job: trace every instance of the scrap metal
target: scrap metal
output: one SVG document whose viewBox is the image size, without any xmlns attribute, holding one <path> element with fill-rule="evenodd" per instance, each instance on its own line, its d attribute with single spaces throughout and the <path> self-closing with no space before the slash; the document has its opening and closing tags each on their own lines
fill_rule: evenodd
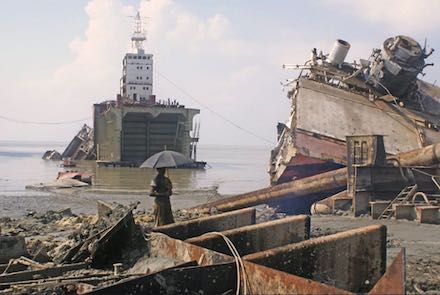
<svg viewBox="0 0 440 295">
<path fill-rule="evenodd" d="M 272 184 L 278 184 L 340 168 L 346 165 L 346 136 L 361 134 L 381 134 L 385 136 L 385 145 L 388 152 L 393 155 L 440 142 L 440 88 L 417 78 L 429 64 L 424 61 L 432 53 L 410 37 L 400 35 L 386 39 L 382 49 L 373 49 L 370 59 L 362 59 L 358 62 L 348 62 L 344 60 L 351 45 L 343 40 L 338 40 L 329 55 L 313 49 L 311 59 L 303 65 L 285 65 L 284 68 L 300 70 L 299 78 L 289 79 L 284 85 L 288 90 L 287 95 L 291 102 L 291 111 L 288 120 L 283 125 L 277 124 L 277 129 L 279 141 L 272 151 L 269 172 Z"/>
</svg>

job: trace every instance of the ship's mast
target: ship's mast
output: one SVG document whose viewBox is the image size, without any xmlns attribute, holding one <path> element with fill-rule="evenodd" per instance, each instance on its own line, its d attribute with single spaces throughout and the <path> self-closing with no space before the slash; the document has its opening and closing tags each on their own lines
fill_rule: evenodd
<svg viewBox="0 0 440 295">
<path fill-rule="evenodd" d="M 123 60 L 123 67 L 121 81 L 121 97 L 130 101 L 155 105 L 155 99 L 152 93 L 153 89 L 153 55 L 145 53 L 144 47 L 146 39 L 145 18 L 142 18 L 138 11 L 134 18 L 134 29 L 131 39 L 132 47 L 132 51 L 126 54 Z"/>
<path fill-rule="evenodd" d="M 135 17 L 134 28 L 133 34 L 131 38 L 133 51 L 137 52 L 138 53 L 144 53 L 144 43 L 146 40 L 145 19 L 141 18 L 139 11 L 138 11 Z"/>
</svg>

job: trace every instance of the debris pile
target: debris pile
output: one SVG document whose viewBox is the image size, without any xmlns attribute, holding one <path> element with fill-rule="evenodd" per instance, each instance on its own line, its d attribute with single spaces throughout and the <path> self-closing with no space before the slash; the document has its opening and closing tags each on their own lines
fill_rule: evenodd
<svg viewBox="0 0 440 295">
<path fill-rule="evenodd" d="M 76 215 L 68 208 L 62 210 L 40 213 L 29 211 L 23 218 L 15 219 L 4 217 L 0 219 L 0 226 L 1 230 L 0 241 L 5 253 L 0 252 L 0 293 L 53 294 L 76 294 L 102 285 L 114 283 L 122 279 L 139 276 L 157 269 L 161 269 L 170 264 L 158 261 L 151 265 L 145 266 L 142 261 L 148 260 L 148 247 L 143 233 L 150 231 L 154 223 L 154 215 L 149 211 L 135 211 L 137 203 L 126 206 L 98 201 L 98 215 Z M 190 210 L 175 210 L 174 214 L 176 221 L 182 221 L 208 215 L 206 213 Z M 12 245 L 7 250 L 3 245 Z"/>
<path fill-rule="evenodd" d="M 368 292 L 375 295 L 374 289 L 385 286 L 386 290 L 399 293 L 396 285 L 390 284 L 385 273 L 386 247 L 400 252 L 401 241 L 387 234 L 384 225 L 372 225 L 350 230 L 334 228 L 334 224 L 326 223 L 318 227 L 311 228 L 310 217 L 302 215 L 289 217 L 266 205 L 223 213 L 212 207 L 210 211 L 198 210 L 177 210 L 173 212 L 177 223 L 153 228 L 153 216 L 150 211 L 136 211 L 137 203 L 126 206 L 99 201 L 98 214 L 91 216 L 77 216 L 68 209 L 42 213 L 30 212 L 22 219 L 1 218 L 0 222 L 2 233 L 1 237 L 15 237 L 26 241 L 12 259 L 0 263 L 0 293 L 35 294 L 80 294 L 88 292 L 94 294 L 125 293 L 147 288 L 149 295 L 186 289 L 196 292 L 208 293 L 218 288 L 227 292 L 235 292 L 237 288 L 237 276 L 234 258 L 224 239 L 228 237 L 241 259 L 248 277 L 240 270 L 240 288 L 245 288 L 243 279 L 249 283 L 248 291 L 277 293 L 308 292 L 315 288 L 324 293 Z M 439 268 L 416 260 L 408 269 L 407 289 L 428 291 L 437 286 L 436 277 Z M 404 283 L 402 252 L 392 264 L 400 271 L 394 271 L 392 277 Z M 431 267 L 427 273 L 430 277 L 417 278 L 417 271 L 425 266 Z M 221 287 L 215 282 L 229 282 Z M 272 282 L 286 282 L 278 286 Z M 367 278 L 363 274 L 373 275 Z"/>
<path fill-rule="evenodd" d="M 124 262 L 124 267 L 128 267 L 148 250 L 140 227 L 134 223 L 132 210 L 136 208 L 136 204 L 126 207 L 121 205 L 113 206 L 104 215 L 96 216 L 75 216 L 70 209 L 42 213 L 29 212 L 26 217 L 19 220 L 13 220 L 9 218 L 2 218 L 1 222 L 2 234 L 0 238 L 3 244 L 7 240 L 23 240 L 21 251 L 16 250 L 12 254 L 16 257 L 5 264 L 0 265 L 0 291 L 19 293 L 45 293 L 60 292 L 64 294 L 76 293 L 77 287 L 73 286 L 80 282 L 98 282 L 110 280 L 115 275 L 108 270 L 113 267 L 113 263 Z M 71 282 L 72 286 L 66 286 L 63 282 Z M 26 245 L 23 244 L 26 237 Z"/>
<path fill-rule="evenodd" d="M 69 160 L 96 160 L 96 152 L 94 147 L 93 136 L 93 129 L 87 125 L 85 123 L 78 133 L 74 137 L 63 152 L 62 154 L 61 154 L 55 150 L 49 150 L 44 153 L 42 159 L 46 160 L 59 161 L 64 159 Z"/>
</svg>

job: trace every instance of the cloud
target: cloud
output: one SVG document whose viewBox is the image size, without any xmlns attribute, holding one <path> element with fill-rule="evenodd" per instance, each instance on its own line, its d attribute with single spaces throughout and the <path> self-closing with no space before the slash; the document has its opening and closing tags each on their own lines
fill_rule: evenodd
<svg viewBox="0 0 440 295">
<path fill-rule="evenodd" d="M 440 18 L 438 18 L 438 12 L 440 9 L 440 1 L 436 0 L 425 0 L 421 1 L 405 0 L 359 0 L 355 1 L 349 0 L 334 0 L 330 1 L 326 0 L 321 2 L 338 12 L 342 11 L 346 14 L 359 18 L 371 23 L 385 25 L 390 29 L 412 33 L 423 31 L 437 31 L 440 25 Z"/>
<path fill-rule="evenodd" d="M 148 17 L 148 30 L 149 42 L 153 48 L 160 48 L 160 44 L 167 42 L 168 45 L 176 46 L 180 46 L 179 49 L 189 54 L 203 54 L 208 47 L 212 53 L 228 54 L 230 56 L 239 56 L 245 54 L 249 54 L 249 49 L 243 41 L 232 37 L 233 31 L 228 18 L 221 14 L 217 13 L 206 18 L 202 18 L 190 12 L 174 2 L 169 0 L 153 0 L 149 1 L 142 1 L 140 7 L 141 14 Z"/>
<path fill-rule="evenodd" d="M 65 45 L 72 51 L 72 58 L 54 69 L 46 75 L 38 76 L 31 76 L 25 71 L 21 79 L 16 79 L 7 90 L 7 96 L 18 98 L 8 101 L 7 105 L 13 116 L 21 119 L 26 118 L 30 121 L 61 122 L 92 116 L 92 107 L 93 103 L 114 97 L 118 90 L 121 70 L 121 60 L 128 42 L 127 34 L 130 22 L 126 15 L 130 7 L 122 5 L 119 0 L 94 0 L 88 2 L 85 9 L 88 19 L 87 27 L 83 34 L 73 37 L 70 43 Z M 5 123 L 0 132 L 0 137 L 7 139 L 20 139 L 39 140 L 43 139 L 54 140 L 65 140 L 70 139 L 81 125 L 67 125 L 47 126 L 21 125 L 13 123 Z M 38 58 L 50 58 L 49 56 L 35 57 Z M 20 129 L 24 132 L 15 132 Z M 87 123 L 91 124 L 91 119 Z"/>
</svg>

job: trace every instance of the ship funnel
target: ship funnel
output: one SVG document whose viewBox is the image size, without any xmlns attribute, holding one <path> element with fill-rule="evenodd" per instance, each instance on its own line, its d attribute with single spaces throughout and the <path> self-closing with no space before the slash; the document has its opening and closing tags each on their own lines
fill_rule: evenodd
<svg viewBox="0 0 440 295">
<path fill-rule="evenodd" d="M 332 65 L 339 66 L 343 63 L 345 59 L 350 48 L 350 44 L 344 40 L 338 39 L 335 42 L 333 47 L 329 55 L 328 60 Z"/>
</svg>

